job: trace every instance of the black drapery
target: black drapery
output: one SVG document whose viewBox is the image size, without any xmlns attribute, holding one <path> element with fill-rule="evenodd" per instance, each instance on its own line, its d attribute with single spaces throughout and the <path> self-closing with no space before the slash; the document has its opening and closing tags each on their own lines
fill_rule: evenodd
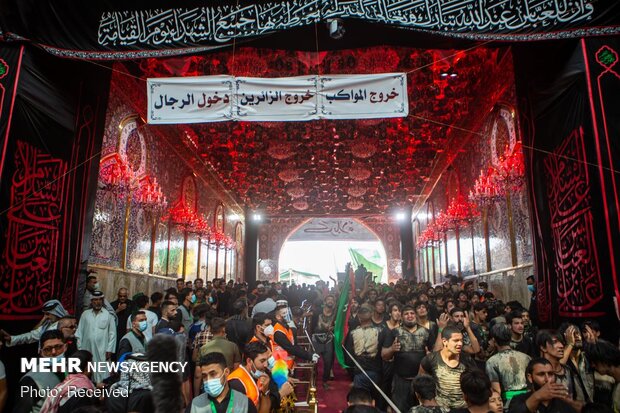
<svg viewBox="0 0 620 413">
<path fill-rule="evenodd" d="M 87 245 L 92 217 L 88 201 L 94 198 L 99 156 L 109 84 L 109 71 L 94 64 L 57 59 L 37 49 L 25 47 L 20 55 L 21 66 L 6 144 L 6 152 L 0 177 L 0 238 L 0 319 L 11 320 L 39 319 L 42 302 L 53 298 L 60 299 L 69 312 L 75 311 L 80 264 L 87 257 L 82 246 Z M 18 323 L 15 328 L 21 330 L 29 327 L 28 323 Z M 8 52 L 16 52 L 11 48 L 7 48 Z"/>
<path fill-rule="evenodd" d="M 412 37 L 431 35 L 424 48 L 437 48 L 437 38 L 477 41 L 522 41 L 569 38 L 620 33 L 620 4 L 615 0 L 577 0 L 569 2 L 548 1 L 533 3 L 528 0 L 466 0 L 462 1 L 438 0 L 423 2 L 403 2 L 399 0 L 382 0 L 351 2 L 332 0 L 260 0 L 240 2 L 235 0 L 207 1 L 190 0 L 176 5 L 164 0 L 136 1 L 129 5 L 123 0 L 109 0 L 90 3 L 67 0 L 0 0 L 0 29 L 6 40 L 29 40 L 60 56 L 99 59 L 130 59 L 202 52 L 279 33 L 281 38 L 288 38 L 288 47 L 299 49 L 301 44 L 315 48 L 316 34 L 314 24 L 320 24 L 320 33 L 327 34 L 326 22 L 337 17 L 353 27 L 356 21 L 375 24 L 372 30 L 357 31 L 353 34 L 367 44 L 384 36 L 381 32 L 386 28 L 400 28 L 400 44 L 407 44 Z M 299 36 L 290 36 L 290 30 L 308 28 Z M 345 40 L 353 35 L 345 33 Z"/>
<path fill-rule="evenodd" d="M 614 313 L 615 280 L 619 259 L 616 253 L 620 234 L 618 230 L 618 209 L 613 196 L 619 189 L 617 183 L 612 181 L 611 163 L 620 161 L 618 144 L 609 146 L 601 136 L 599 121 L 603 108 L 607 109 L 617 136 L 619 81 L 610 73 L 606 73 L 601 109 L 592 104 L 599 99 L 592 94 L 592 79 L 606 69 L 603 65 L 596 63 L 595 51 L 606 45 L 611 50 L 618 50 L 617 38 L 602 38 L 591 41 L 570 41 L 538 44 L 515 48 L 515 68 L 530 196 L 536 267 L 537 289 L 536 297 L 540 321 L 547 325 L 556 325 L 559 321 L 569 319 L 580 321 L 590 318 L 598 318 L 603 326 L 615 328 L 605 330 L 612 336 L 617 335 L 617 318 L 609 315 Z M 603 57 L 609 65 L 613 52 Z"/>
</svg>

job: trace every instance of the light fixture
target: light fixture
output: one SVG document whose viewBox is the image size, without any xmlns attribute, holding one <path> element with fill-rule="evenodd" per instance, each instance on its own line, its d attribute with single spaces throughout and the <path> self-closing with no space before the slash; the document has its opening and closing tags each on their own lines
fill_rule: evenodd
<svg viewBox="0 0 620 413">
<path fill-rule="evenodd" d="M 327 20 L 327 25 L 329 32 L 330 37 L 336 40 L 340 39 L 344 36 L 345 32 L 344 25 L 342 19 L 338 18 L 337 18 Z"/>
<path fill-rule="evenodd" d="M 406 214 L 404 212 L 400 211 L 395 214 L 395 216 L 396 220 L 400 222 L 406 221 L 405 220 L 406 218 Z"/>
<path fill-rule="evenodd" d="M 447 70 L 447 71 L 440 73 L 440 77 L 443 79 L 451 78 L 453 79 L 457 77 L 458 75 L 458 74 L 454 69 L 453 67 L 449 67 Z"/>
<path fill-rule="evenodd" d="M 254 212 L 251 217 L 254 222 L 260 222 L 264 219 L 263 218 L 262 214 L 258 213 L 259 212 Z"/>
<path fill-rule="evenodd" d="M 239 221 L 240 219 L 239 215 L 233 213 L 229 215 L 228 215 L 227 219 L 229 220 L 227 221 L 234 222 Z"/>
</svg>

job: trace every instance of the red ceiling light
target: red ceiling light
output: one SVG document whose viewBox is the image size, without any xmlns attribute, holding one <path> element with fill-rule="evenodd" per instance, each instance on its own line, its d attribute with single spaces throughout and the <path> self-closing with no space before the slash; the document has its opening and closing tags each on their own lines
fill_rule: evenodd
<svg viewBox="0 0 620 413">
<path fill-rule="evenodd" d="M 308 201 L 306 201 L 302 199 L 298 199 L 292 203 L 293 208 L 294 208 L 301 211 L 307 210 L 309 206 L 307 202 Z"/>
<path fill-rule="evenodd" d="M 292 145 L 287 142 L 273 142 L 269 147 L 267 151 L 268 155 L 273 158 L 279 160 L 285 160 L 296 154 L 292 149 Z"/>
<path fill-rule="evenodd" d="M 278 173 L 278 177 L 283 181 L 287 183 L 293 182 L 294 181 L 298 179 L 299 175 L 299 173 L 297 169 L 293 168 L 287 168 L 285 169 L 284 169 Z"/>
<path fill-rule="evenodd" d="M 353 186 L 352 186 L 347 189 L 347 193 L 351 196 L 356 197 L 360 197 L 366 194 L 367 190 L 368 189 L 359 185 L 355 185 Z"/>
<path fill-rule="evenodd" d="M 369 178 L 371 174 L 371 171 L 367 168 L 363 166 L 358 165 L 354 165 L 349 169 L 349 174 L 350 178 L 356 181 L 361 181 L 365 180 Z"/>
<path fill-rule="evenodd" d="M 367 139 L 362 139 L 355 142 L 351 145 L 351 152 L 354 157 L 362 159 L 366 159 L 371 157 L 376 154 L 377 149 L 376 145 L 371 140 Z"/>
<path fill-rule="evenodd" d="M 364 205 L 364 204 L 361 200 L 357 199 L 353 199 L 349 201 L 348 201 L 346 205 L 347 207 L 348 208 L 355 211 L 361 209 Z"/>
<path fill-rule="evenodd" d="M 303 197 L 305 194 L 305 190 L 299 184 L 295 184 L 287 189 L 286 191 L 288 195 L 295 199 Z"/>
</svg>

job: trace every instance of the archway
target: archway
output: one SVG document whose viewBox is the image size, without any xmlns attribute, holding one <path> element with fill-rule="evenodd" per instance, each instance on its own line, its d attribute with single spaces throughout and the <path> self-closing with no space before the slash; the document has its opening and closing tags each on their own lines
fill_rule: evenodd
<svg viewBox="0 0 620 413">
<path fill-rule="evenodd" d="M 283 282 L 301 284 L 312 284 L 319 280 L 329 281 L 330 277 L 336 277 L 338 273 L 343 273 L 347 263 L 352 262 L 354 270 L 362 263 L 372 275 L 377 283 L 388 282 L 388 267 L 386 254 L 383 244 L 378 236 L 362 222 L 352 218 L 313 218 L 306 221 L 291 232 L 285 241 L 280 251 L 278 265 L 279 272 L 278 280 Z"/>
</svg>

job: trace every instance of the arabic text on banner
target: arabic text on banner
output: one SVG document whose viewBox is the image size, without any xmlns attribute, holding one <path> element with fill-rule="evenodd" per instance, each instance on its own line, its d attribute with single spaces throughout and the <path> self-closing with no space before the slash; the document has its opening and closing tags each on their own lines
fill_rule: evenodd
<svg viewBox="0 0 620 413">
<path fill-rule="evenodd" d="M 253 121 L 303 121 L 323 119 L 358 119 L 404 117 L 408 115 L 408 105 L 406 73 L 389 73 L 387 74 L 360 75 L 308 76 L 281 78 L 258 78 L 223 76 L 215 76 L 147 79 L 148 105 L 148 122 L 154 124 L 195 123 L 232 120 Z"/>
</svg>

